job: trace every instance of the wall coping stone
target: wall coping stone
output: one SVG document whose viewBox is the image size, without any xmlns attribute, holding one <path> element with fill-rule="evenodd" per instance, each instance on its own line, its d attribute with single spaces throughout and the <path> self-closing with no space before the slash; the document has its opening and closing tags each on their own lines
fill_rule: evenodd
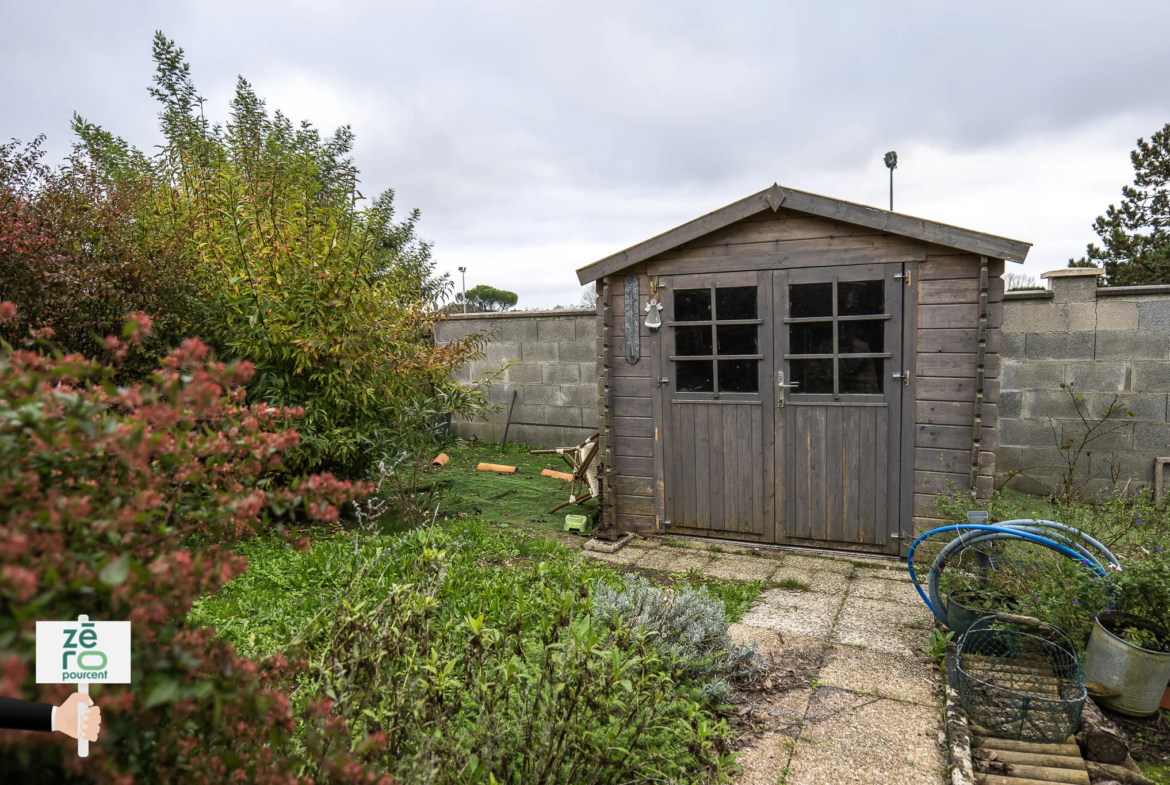
<svg viewBox="0 0 1170 785">
<path fill-rule="evenodd" d="M 1006 301 L 1023 300 L 1051 300 L 1055 294 L 1050 290 L 1020 290 L 1018 291 L 1009 291 L 1004 293 L 1003 298 Z"/>
<path fill-rule="evenodd" d="M 1098 287 L 1096 291 L 1098 297 L 1107 296 L 1130 296 L 1153 295 L 1170 295 L 1170 285 L 1134 285 L 1131 286 Z"/>
<path fill-rule="evenodd" d="M 452 321 L 480 319 L 487 319 L 546 318 L 557 318 L 587 316 L 596 317 L 597 313 L 594 309 L 561 309 L 553 310 L 516 311 L 497 312 L 459 313 L 447 314 L 445 318 Z"/>
<path fill-rule="evenodd" d="M 1083 276 L 1096 276 L 1105 275 L 1105 270 L 1102 268 L 1066 268 L 1045 272 L 1041 274 L 1041 279 Z"/>
</svg>

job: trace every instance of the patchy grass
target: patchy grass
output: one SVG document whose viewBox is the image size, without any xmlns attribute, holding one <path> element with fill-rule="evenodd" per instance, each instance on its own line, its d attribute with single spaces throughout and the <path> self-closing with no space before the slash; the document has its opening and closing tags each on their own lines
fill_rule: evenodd
<svg viewBox="0 0 1170 785">
<path fill-rule="evenodd" d="M 1139 762 L 1139 767 L 1145 776 L 1159 785 L 1170 785 L 1170 764 L 1162 763 Z"/>
<path fill-rule="evenodd" d="M 811 585 L 804 581 L 793 577 L 789 577 L 773 583 L 776 587 L 789 590 L 805 592 L 811 591 Z"/>
<path fill-rule="evenodd" d="M 563 508 L 555 514 L 549 514 L 548 510 L 568 499 L 568 482 L 539 474 L 544 469 L 566 472 L 570 469 L 559 455 L 528 455 L 529 446 L 511 444 L 502 448 L 499 444 L 467 443 L 444 450 L 451 458 L 446 466 L 432 472 L 436 485 L 442 492 L 440 515 L 454 519 L 476 519 L 491 523 L 517 524 L 547 530 L 562 531 L 565 514 L 592 514 L 597 508 L 596 500 Z M 503 474 L 475 470 L 480 462 L 517 466 L 516 474 Z"/>
</svg>

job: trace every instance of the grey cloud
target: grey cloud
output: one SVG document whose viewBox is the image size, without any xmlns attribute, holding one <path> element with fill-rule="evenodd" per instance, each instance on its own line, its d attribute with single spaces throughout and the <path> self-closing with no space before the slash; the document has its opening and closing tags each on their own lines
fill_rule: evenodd
<svg viewBox="0 0 1170 785">
<path fill-rule="evenodd" d="M 394 186 L 402 206 L 423 208 L 423 233 L 435 242 L 439 261 L 493 259 L 477 282 L 499 282 L 521 292 L 523 305 L 576 301 L 571 270 L 599 248 L 617 249 L 778 179 L 798 187 L 879 178 L 856 192 L 882 204 L 885 185 L 873 163 L 887 149 L 919 143 L 958 151 L 1007 150 L 1027 139 L 1063 137 L 1115 117 L 1170 117 L 1170 51 L 1163 45 L 1170 9 L 1165 2 L 817 3 L 740 2 L 448 3 L 244 3 L 72 3 L 50 13 L 5 0 L 0 36 L 0 134 L 24 138 L 46 130 L 55 154 L 67 150 L 69 117 L 73 109 L 147 149 L 155 142 L 154 106 L 145 91 L 151 75 L 150 34 L 158 27 L 186 48 L 211 115 L 222 120 L 236 74 L 247 76 L 271 105 L 324 127 L 352 122 L 368 193 Z M 510 250 L 552 249 L 537 284 L 532 271 L 507 260 Z M 544 277 L 552 267 L 565 279 L 559 290 Z"/>
</svg>

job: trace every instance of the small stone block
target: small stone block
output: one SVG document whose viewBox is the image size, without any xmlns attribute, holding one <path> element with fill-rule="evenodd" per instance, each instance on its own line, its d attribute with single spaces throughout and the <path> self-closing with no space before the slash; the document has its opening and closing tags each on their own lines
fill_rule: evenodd
<svg viewBox="0 0 1170 785">
<path fill-rule="evenodd" d="M 615 553 L 620 550 L 633 540 L 635 535 L 630 533 L 615 541 L 607 541 L 594 538 L 587 541 L 584 545 L 584 549 L 597 552 L 610 554 Z"/>
</svg>

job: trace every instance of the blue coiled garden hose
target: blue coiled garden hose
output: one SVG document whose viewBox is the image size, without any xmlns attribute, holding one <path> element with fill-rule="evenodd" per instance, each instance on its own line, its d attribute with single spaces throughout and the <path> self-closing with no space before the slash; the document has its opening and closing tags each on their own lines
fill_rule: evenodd
<svg viewBox="0 0 1170 785">
<path fill-rule="evenodd" d="M 1072 527 L 1055 522 L 1037 519 L 1018 519 L 995 524 L 957 524 L 936 528 L 918 537 L 909 549 L 907 565 L 914 586 L 934 615 L 945 625 L 948 621 L 940 609 L 946 610 L 938 591 L 938 581 L 943 569 L 954 554 L 980 543 L 998 540 L 1022 540 L 1041 545 L 1081 562 L 1108 581 L 1109 576 L 1101 560 L 1088 549 L 1093 548 L 1114 568 L 1121 569 L 1118 560 L 1104 545 L 1088 535 Z M 928 575 L 929 596 L 923 589 L 916 572 L 914 558 L 915 550 L 922 541 L 934 535 L 953 531 L 958 536 L 945 546 L 936 558 Z M 965 531 L 978 532 L 969 538 L 962 535 Z"/>
</svg>

